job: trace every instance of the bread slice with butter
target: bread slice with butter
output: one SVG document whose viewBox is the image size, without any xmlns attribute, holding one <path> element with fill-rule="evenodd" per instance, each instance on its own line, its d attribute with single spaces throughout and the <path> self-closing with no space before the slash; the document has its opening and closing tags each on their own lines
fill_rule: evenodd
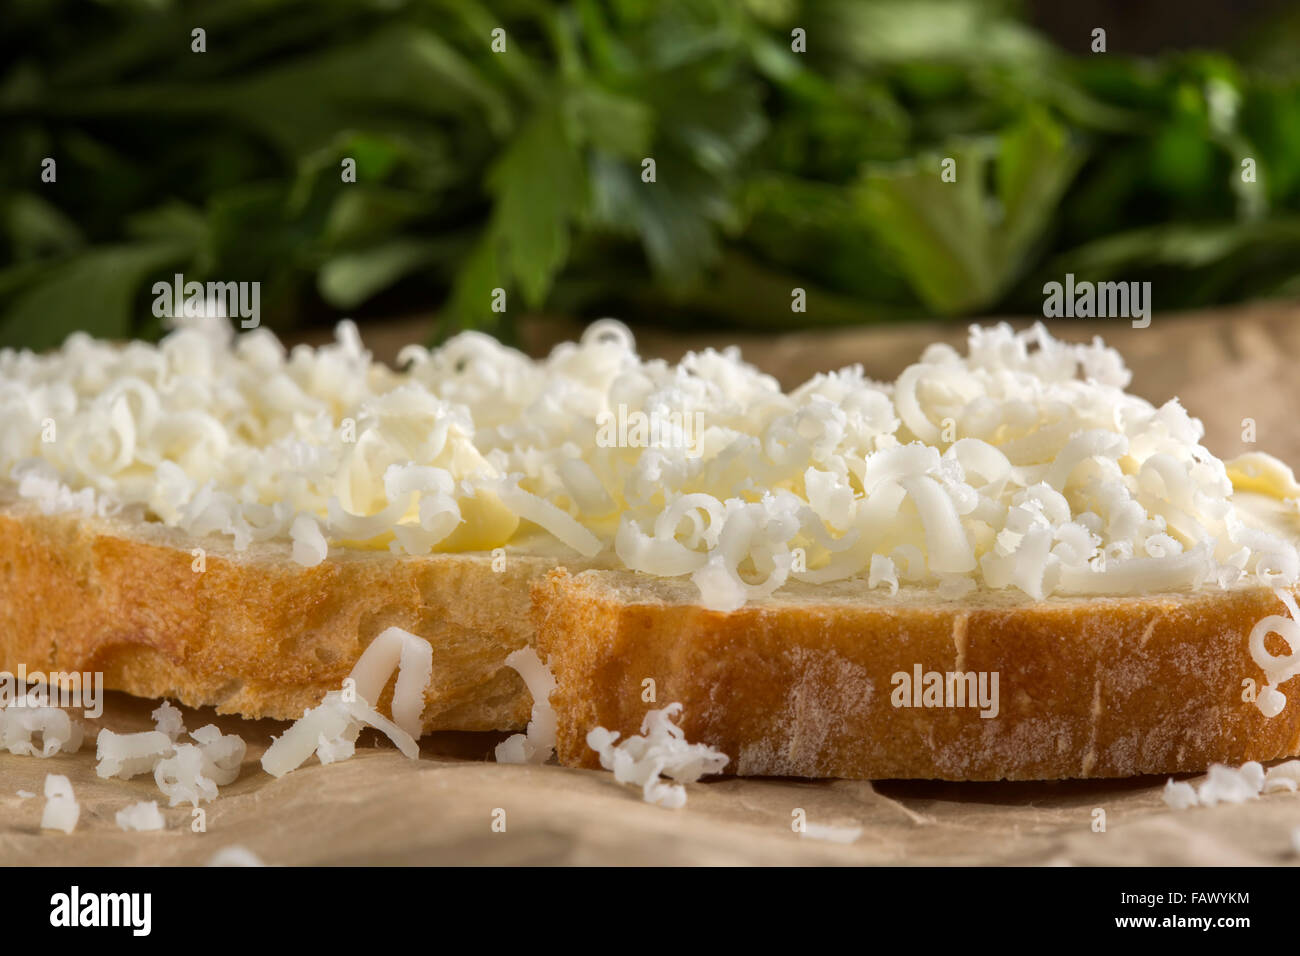
<svg viewBox="0 0 1300 956">
<path fill-rule="evenodd" d="M 424 716 L 424 730 L 509 730 L 523 727 L 532 702 L 517 674 L 503 664 L 507 654 L 531 641 L 529 581 L 557 564 L 557 557 L 508 549 L 503 558 L 486 552 L 394 557 L 386 551 L 335 548 L 328 561 L 309 568 L 292 561 L 288 542 L 259 542 L 240 552 L 214 536 L 200 538 L 142 519 L 88 517 L 74 512 L 43 514 L 36 501 L 17 499 L 12 486 L 0 488 L 0 672 L 103 672 L 106 688 L 254 718 L 296 719 L 348 676 L 367 643 L 389 626 L 399 626 L 426 637 L 438 651 Z M 197 570 L 195 548 L 203 549 L 203 570 Z"/>
<path fill-rule="evenodd" d="M 1268 759 L 1298 750 L 1297 705 L 1284 697 L 1300 667 L 1300 617 L 1288 590 L 1300 581 L 1300 485 L 1282 463 L 1257 453 L 1225 465 L 1200 444 L 1205 430 L 1174 399 L 1159 408 L 1125 391 L 1130 376 L 1114 349 L 1056 341 L 1043 329 L 971 328 L 969 355 L 933 345 L 891 385 L 869 381 L 858 367 L 818 376 L 789 393 L 731 351 L 690 354 L 678 365 L 641 360 L 625 327 L 604 321 L 537 362 L 470 332 L 437 350 L 407 349 L 400 372 L 374 362 L 348 322 L 332 346 L 286 350 L 264 329 L 237 337 L 222 321 L 194 320 L 155 345 L 116 346 L 76 336 L 50 356 L 0 350 L 0 482 L 0 584 L 0 669 L 104 671 L 108 687 L 258 717 L 295 718 L 343 680 L 373 638 L 395 625 L 431 642 L 434 670 L 420 723 L 425 730 L 518 729 L 533 703 L 505 656 L 535 641 L 555 669 L 560 759 L 590 765 L 585 735 L 597 725 L 631 735 L 648 708 L 682 702 L 689 736 L 728 752 L 736 773 L 1018 779 L 1202 770 L 1212 760 Z"/>
<path fill-rule="evenodd" d="M 771 597 L 724 614 L 701 608 L 687 585 L 626 572 L 591 570 L 573 574 L 554 570 L 535 585 L 536 642 L 558 680 L 550 701 L 558 714 L 558 759 L 571 766 L 599 766 L 585 736 L 592 726 L 635 735 L 647 708 L 682 702 L 681 724 L 688 740 L 706 742 L 732 757 L 725 773 L 805 777 L 1025 780 L 1200 772 L 1213 763 L 1264 761 L 1300 754 L 1300 705 L 1293 700 L 1277 717 L 1265 718 L 1246 689 L 1263 683 L 1248 646 L 1251 629 L 1267 615 L 1286 613 L 1269 588 L 1211 589 L 1117 598 L 1050 598 L 1041 602 L 990 591 L 947 602 L 926 591 L 865 592 L 859 584 L 789 585 Z M 1280 685 L 1288 698 L 1300 693 L 1300 679 Z"/>
<path fill-rule="evenodd" d="M 394 558 L 378 551 L 342 551 L 314 569 L 290 561 L 287 545 L 263 544 L 241 554 L 215 545 L 201 574 L 193 572 L 195 542 L 156 523 L 42 514 L 34 503 L 15 499 L 11 489 L 0 501 L 0 670 L 103 671 L 107 688 L 257 718 L 295 719 L 346 678 L 369 639 L 395 625 L 426 637 L 437 651 L 424 719 L 425 731 L 522 729 L 533 703 L 517 674 L 502 663 L 509 652 L 533 642 L 557 677 L 558 755 L 569 766 L 598 766 L 585 734 L 597 725 L 632 735 L 655 702 L 683 702 L 682 726 L 691 740 L 706 741 L 733 757 L 727 771 L 746 775 L 977 780 L 1105 777 L 1204 770 L 1210 763 L 1274 759 L 1300 753 L 1300 706 L 1266 719 L 1245 692 L 1244 680 L 1260 682 L 1247 639 L 1255 623 L 1283 608 L 1269 589 L 1205 590 L 1139 597 L 1027 600 L 993 592 L 946 603 L 923 590 L 865 591 L 859 582 L 785 586 L 773 597 L 727 613 L 706 610 L 688 583 L 609 569 L 583 569 L 570 557 L 509 552 L 504 564 L 486 553 Z M 978 705 L 951 707 L 926 705 L 924 676 L 998 673 L 995 715 Z M 919 665 L 924 679 L 898 707 L 899 673 L 912 678 Z M 1282 692 L 1300 694 L 1300 681 L 1290 681 Z"/>
</svg>

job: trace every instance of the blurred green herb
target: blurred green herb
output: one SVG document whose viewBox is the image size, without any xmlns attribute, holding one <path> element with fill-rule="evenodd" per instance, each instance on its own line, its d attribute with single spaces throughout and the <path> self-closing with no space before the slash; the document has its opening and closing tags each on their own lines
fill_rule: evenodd
<svg viewBox="0 0 1300 956">
<path fill-rule="evenodd" d="M 1155 61 L 1064 54 L 1022 23 L 1013 2 L 966 0 L 300 0 L 7 0 L 0 20 L 0 345 L 52 346 L 76 328 L 107 336 L 157 335 L 148 289 L 180 272 L 188 279 L 261 280 L 263 319 L 276 326 L 345 314 L 438 309 L 441 333 L 470 326 L 509 335 L 508 316 L 547 308 L 767 328 L 1039 308 L 1043 280 L 1059 273 L 1155 279 L 1162 309 L 1300 290 L 1300 77 L 1287 59 L 1300 18 L 1290 17 L 1238 62 L 1216 54 L 1182 54 Z M 808 289 L 808 312 L 790 312 L 790 288 Z M 206 53 L 190 52 L 193 28 L 206 30 Z M 57 160 L 57 181 L 40 180 L 45 157 Z M 1245 159 L 1254 160 L 1258 183 L 1241 181 Z M 492 311 L 496 288 L 507 291 L 508 311 Z M 506 53 L 492 51 L 494 29 L 505 29 Z M 805 31 L 806 53 L 790 49 L 794 29 Z M 356 182 L 342 180 L 344 159 L 356 162 Z M 955 182 L 939 176 L 947 158 L 955 160 Z M 654 183 L 643 181 L 645 158 L 654 158 Z"/>
</svg>

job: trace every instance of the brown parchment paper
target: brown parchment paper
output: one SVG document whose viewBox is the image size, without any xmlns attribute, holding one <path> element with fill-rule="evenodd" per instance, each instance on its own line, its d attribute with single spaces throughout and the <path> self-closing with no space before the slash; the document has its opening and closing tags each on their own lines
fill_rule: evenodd
<svg viewBox="0 0 1300 956">
<path fill-rule="evenodd" d="M 242 845 L 271 865 L 426 864 L 746 865 L 853 864 L 1209 865 L 1295 864 L 1290 835 L 1300 824 L 1300 794 L 1273 794 L 1244 805 L 1171 811 L 1160 800 L 1164 779 L 964 784 L 912 781 L 810 781 L 779 779 L 721 779 L 690 785 L 687 806 L 676 812 L 645 804 L 636 788 L 619 786 L 607 773 L 491 763 L 492 748 L 505 735 L 441 734 L 424 738 L 420 761 L 409 761 L 369 730 L 350 761 L 323 767 L 313 758 L 298 771 L 276 781 L 257 762 L 281 722 L 243 720 L 183 709 L 189 730 L 211 722 L 246 739 L 250 747 L 239 779 L 205 807 L 205 832 L 194 832 L 190 807 L 169 808 L 149 775 L 129 781 L 101 780 L 94 773 L 94 736 L 102 726 L 121 732 L 150 729 L 153 703 L 111 693 L 79 753 L 43 759 L 0 754 L 0 864 L 193 865 L 206 863 L 222 848 Z M 1133 390 L 1158 403 L 1176 395 L 1207 426 L 1207 445 L 1223 459 L 1256 448 L 1300 464 L 1300 304 L 1268 304 L 1223 311 L 1155 318 L 1148 329 L 1133 329 L 1123 320 L 1054 323 L 1053 334 L 1078 340 L 1101 334 L 1124 354 L 1135 374 Z M 907 326 L 731 339 L 641 330 L 641 351 L 676 359 L 686 349 L 737 342 L 748 358 L 790 387 L 819 371 L 860 361 L 873 378 L 891 379 L 931 341 L 963 342 L 964 325 Z M 82 807 L 74 833 L 40 830 L 45 774 L 67 774 Z M 116 828 L 114 814 L 135 801 L 158 799 L 169 827 L 161 833 L 125 833 Z M 421 339 L 427 326 L 414 321 L 366 331 L 366 340 L 380 358 L 392 359 L 401 344 Z M 539 354 L 577 329 L 561 320 L 536 320 L 524 328 L 525 343 Z M 791 827 L 799 809 L 809 823 L 861 829 L 855 841 L 844 844 L 797 835 Z M 1242 442 L 1243 418 L 1255 422 L 1257 445 Z"/>
</svg>

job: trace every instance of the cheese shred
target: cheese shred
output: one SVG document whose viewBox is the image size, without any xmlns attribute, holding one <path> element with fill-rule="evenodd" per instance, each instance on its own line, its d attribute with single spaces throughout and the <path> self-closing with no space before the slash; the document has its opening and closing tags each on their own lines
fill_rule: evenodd
<svg viewBox="0 0 1300 956">
<path fill-rule="evenodd" d="M 682 728 L 673 721 L 682 711 L 681 703 L 673 703 L 662 709 L 648 711 L 642 721 L 639 736 L 631 736 L 617 744 L 620 734 L 598 726 L 587 734 L 587 745 L 597 752 L 603 768 L 613 772 L 617 782 L 634 784 L 641 787 L 644 801 L 670 809 L 680 809 L 686 802 L 685 783 L 695 782 L 703 776 L 721 772 L 729 761 L 728 756 L 707 745 L 687 743 Z M 661 776 L 674 780 L 673 784 L 663 783 Z"/>
</svg>

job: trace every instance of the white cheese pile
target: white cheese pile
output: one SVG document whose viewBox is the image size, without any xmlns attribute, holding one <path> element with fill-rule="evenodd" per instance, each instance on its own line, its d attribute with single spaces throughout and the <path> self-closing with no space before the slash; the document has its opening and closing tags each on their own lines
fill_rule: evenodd
<svg viewBox="0 0 1300 956">
<path fill-rule="evenodd" d="M 169 800 L 169 807 L 188 802 L 194 807 L 198 807 L 201 803 L 215 800 L 218 794 L 217 782 L 210 774 L 201 749 L 194 744 L 180 744 L 175 747 L 171 754 L 156 763 L 153 773 L 158 788 Z"/>
<path fill-rule="evenodd" d="M 75 829 L 80 813 L 80 808 L 67 775 L 47 774 L 44 783 L 45 802 L 40 825 L 42 829 L 55 829 L 69 834 Z"/>
<path fill-rule="evenodd" d="M 201 802 L 215 800 L 219 787 L 232 783 L 237 779 L 246 750 L 246 743 L 238 735 L 223 735 L 215 725 L 207 725 L 189 734 L 196 744 L 176 744 L 172 753 L 161 760 L 154 767 L 154 779 L 159 788 L 169 799 L 169 807 L 186 802 L 197 808 Z"/>
<path fill-rule="evenodd" d="M 1212 765 L 1199 785 L 1169 779 L 1163 793 L 1164 803 L 1175 809 L 1185 809 L 1196 806 L 1214 806 L 1220 803 L 1238 804 L 1257 799 L 1261 793 L 1295 792 L 1300 784 L 1300 760 L 1291 760 L 1266 770 L 1256 761 L 1247 762 L 1238 768 L 1220 764 Z"/>
<path fill-rule="evenodd" d="M 514 651 L 506 657 L 505 664 L 518 672 L 523 679 L 533 699 L 531 718 L 526 728 L 526 733 L 513 735 L 495 747 L 495 759 L 501 763 L 545 763 L 553 756 L 557 735 L 557 715 L 548 701 L 556 686 L 556 681 L 549 669 L 531 646 Z"/>
<path fill-rule="evenodd" d="M 537 362 L 478 333 L 462 333 L 437 350 L 407 347 L 399 373 L 371 360 L 351 322 L 340 323 L 334 345 L 287 350 L 264 328 L 236 337 L 225 319 L 187 319 L 158 345 L 112 345 L 77 334 L 50 355 L 0 350 L 0 470 L 45 507 L 82 509 L 135 507 L 196 535 L 226 534 L 238 549 L 268 538 L 290 542 L 297 561 L 317 564 L 336 546 L 388 548 L 401 553 L 493 548 L 537 525 L 585 556 L 609 549 L 629 568 L 664 576 L 690 576 L 707 607 L 725 611 L 770 593 L 790 578 L 820 582 L 863 576 L 874 586 L 927 586 L 952 599 L 978 588 L 1017 589 L 1036 599 L 1053 594 L 1123 594 L 1254 581 L 1292 585 L 1300 569 L 1294 538 L 1263 527 L 1235 505 L 1233 481 L 1294 511 L 1295 482 L 1283 465 L 1257 453 L 1227 467 L 1200 444 L 1204 429 L 1174 399 L 1159 407 L 1123 391 L 1131 377 L 1114 349 L 1057 342 L 1043 328 L 971 327 L 967 354 L 934 344 L 892 384 L 869 381 L 856 366 L 816 376 L 789 394 L 730 350 L 690 353 L 677 365 L 640 359 L 625 327 L 606 319 Z M 57 425 L 56 441 L 41 441 L 47 423 Z"/>
<path fill-rule="evenodd" d="M 181 712 L 168 701 L 164 702 L 150 714 L 155 723 L 155 730 L 128 734 L 119 734 L 103 728 L 97 739 L 97 775 L 105 779 L 113 777 L 128 779 L 144 773 L 153 773 L 160 760 L 173 755 L 177 739 L 186 732 Z"/>
<path fill-rule="evenodd" d="M 73 719 L 63 709 L 52 707 L 34 707 L 22 705 L 11 705 L 0 710 L 0 746 L 12 754 L 47 758 L 59 753 L 75 753 L 83 742 L 84 731 L 81 723 Z"/>
<path fill-rule="evenodd" d="M 246 751 L 246 742 L 236 734 L 223 735 L 215 725 L 207 725 L 189 734 L 194 743 L 178 743 L 185 730 L 180 711 L 166 701 L 151 713 L 157 729 L 129 734 L 119 734 L 103 728 L 97 739 L 96 772 L 99 777 L 127 779 L 146 773 L 152 774 L 159 789 L 169 800 L 169 807 L 188 802 L 196 808 L 201 802 L 215 800 L 219 788 L 237 780 Z"/>
<path fill-rule="evenodd" d="M 643 719 L 639 736 L 632 736 L 617 744 L 620 734 L 599 726 L 587 734 L 587 744 L 598 753 L 602 767 L 613 772 L 617 781 L 642 787 L 644 801 L 677 810 L 686 804 L 686 790 L 681 784 L 695 782 L 703 776 L 720 772 L 729 761 L 728 756 L 705 744 L 690 744 L 685 739 L 683 730 L 672 720 L 683 710 L 681 703 L 673 703 L 662 709 L 648 711 Z M 678 782 L 674 784 L 662 783 L 661 775 Z"/>
</svg>

